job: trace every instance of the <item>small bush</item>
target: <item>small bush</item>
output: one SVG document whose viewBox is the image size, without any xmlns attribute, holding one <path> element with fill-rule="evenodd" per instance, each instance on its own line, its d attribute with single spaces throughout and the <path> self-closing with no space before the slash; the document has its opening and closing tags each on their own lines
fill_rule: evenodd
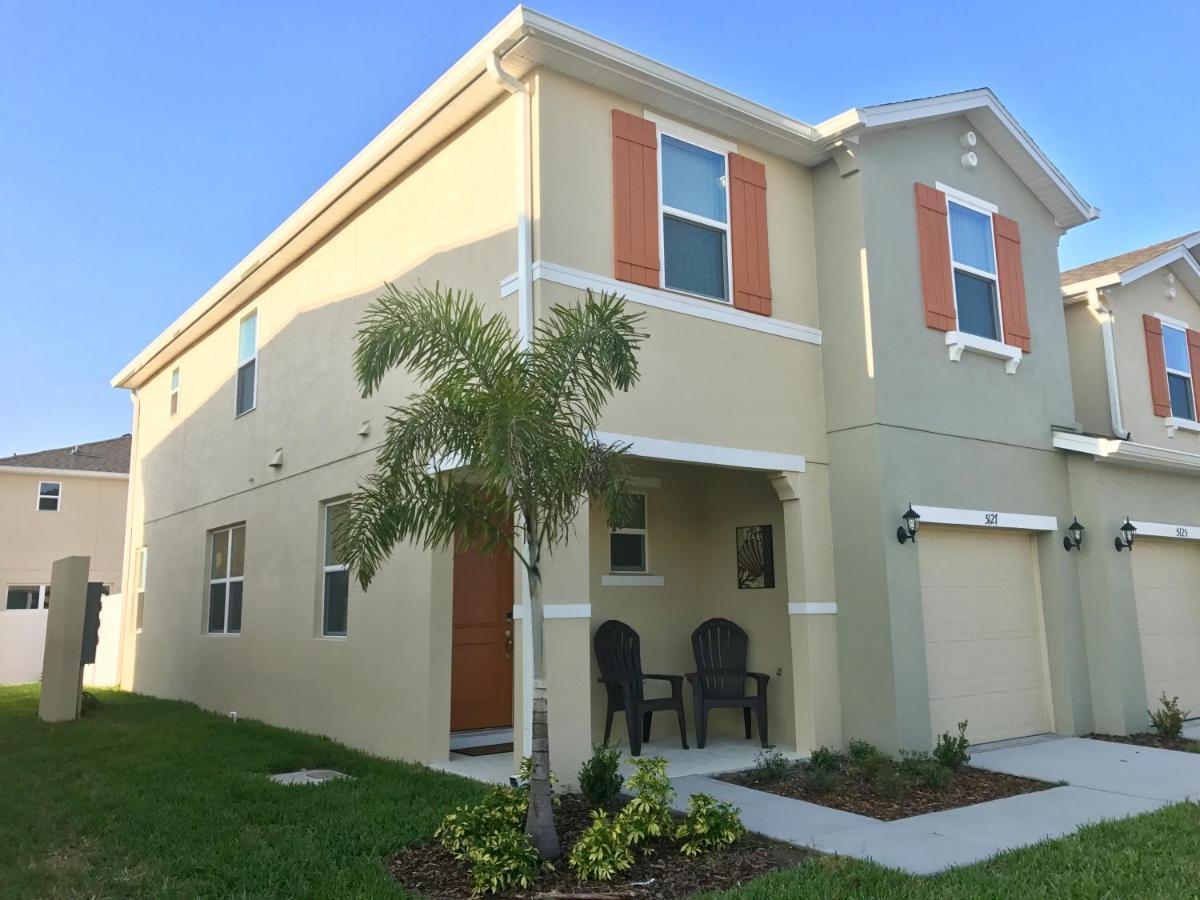
<svg viewBox="0 0 1200 900">
<path fill-rule="evenodd" d="M 750 778 L 756 783 L 773 783 L 783 779 L 791 768 L 791 764 L 781 751 L 774 749 L 759 752 L 750 773 Z"/>
<path fill-rule="evenodd" d="M 846 782 L 840 771 L 835 771 L 820 769 L 818 770 L 809 770 L 806 774 L 806 782 L 813 791 L 819 794 L 828 794 L 841 789 Z"/>
<path fill-rule="evenodd" d="M 746 831 L 735 808 L 730 803 L 717 801 L 709 795 L 698 793 L 689 798 L 689 809 L 685 819 L 676 830 L 676 838 L 680 843 L 680 850 L 685 856 L 694 857 L 710 851 L 720 850 L 730 846 L 745 835 Z"/>
<path fill-rule="evenodd" d="M 900 771 L 910 780 L 930 789 L 939 790 L 948 786 L 952 778 L 952 772 L 929 754 L 923 753 L 901 751 L 902 760 L 900 764 Z"/>
<path fill-rule="evenodd" d="M 619 773 L 620 753 L 618 749 L 601 745 L 594 747 L 592 756 L 581 767 L 578 774 L 580 790 L 592 807 L 604 807 L 615 798 L 621 790 L 624 780 Z"/>
<path fill-rule="evenodd" d="M 1152 725 L 1160 737 L 1171 740 L 1178 740 L 1182 737 L 1183 723 L 1189 717 L 1190 711 L 1181 709 L 1178 702 L 1179 697 L 1168 698 L 1164 692 L 1160 698 L 1160 705 L 1157 710 L 1148 712 Z"/>
<path fill-rule="evenodd" d="M 631 762 L 636 770 L 628 782 L 628 787 L 636 794 L 616 817 L 617 823 L 631 845 L 636 845 L 647 839 L 661 837 L 668 834 L 672 824 L 670 801 L 675 793 L 666 774 L 667 762 L 661 756 L 648 759 L 633 758 Z"/>
<path fill-rule="evenodd" d="M 957 770 L 967 763 L 971 757 L 969 751 L 970 743 L 966 735 L 968 721 L 958 722 L 958 736 L 953 736 L 947 731 L 940 736 L 933 751 L 934 758 L 942 765 L 951 770 Z"/>
<path fill-rule="evenodd" d="M 470 866 L 473 895 L 498 894 L 514 888 L 526 889 L 532 886 L 541 865 L 540 856 L 525 831 L 518 829 L 498 830 L 488 835 L 468 852 L 467 859 Z"/>
<path fill-rule="evenodd" d="M 886 759 L 885 755 L 870 743 L 862 740 L 853 739 L 849 741 L 846 754 L 850 762 L 856 765 L 871 764 L 880 759 Z"/>
<path fill-rule="evenodd" d="M 603 810 L 592 810 L 592 825 L 581 835 L 569 855 L 568 865 L 581 880 L 609 881 L 617 874 L 631 868 L 635 858 L 628 838 L 619 820 L 610 819 Z"/>
<path fill-rule="evenodd" d="M 818 772 L 837 773 L 843 770 L 847 757 L 841 752 L 822 746 L 812 751 L 806 765 L 807 770 L 812 773 Z"/>
<path fill-rule="evenodd" d="M 497 787 L 487 793 L 479 803 L 460 807 L 446 815 L 433 835 L 456 859 L 467 860 L 472 850 L 484 846 L 491 837 L 510 832 L 523 833 L 528 804 L 528 793 L 520 789 Z"/>
<path fill-rule="evenodd" d="M 891 764 L 875 766 L 869 778 L 872 787 L 879 796 L 888 799 L 896 799 L 903 793 L 908 786 L 908 780 L 897 765 Z"/>
</svg>

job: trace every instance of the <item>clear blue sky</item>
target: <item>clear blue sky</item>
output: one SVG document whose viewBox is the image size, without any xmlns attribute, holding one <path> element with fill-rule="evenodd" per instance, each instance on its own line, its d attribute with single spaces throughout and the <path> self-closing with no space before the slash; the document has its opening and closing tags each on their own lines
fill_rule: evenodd
<svg viewBox="0 0 1200 900">
<path fill-rule="evenodd" d="M 287 216 L 512 7 L 510 2 L 192 2 L 0 0 L 0 406 L 0 456 L 117 435 L 130 429 L 130 401 L 107 384 L 112 375 Z M 806 121 L 816 122 L 850 107 L 989 85 L 1104 218 L 1064 237 L 1061 260 L 1068 267 L 1200 228 L 1200 119 L 1195 112 L 1200 3 L 1095 2 L 927 3 L 868 0 L 856 4 L 544 0 L 533 7 Z"/>
</svg>

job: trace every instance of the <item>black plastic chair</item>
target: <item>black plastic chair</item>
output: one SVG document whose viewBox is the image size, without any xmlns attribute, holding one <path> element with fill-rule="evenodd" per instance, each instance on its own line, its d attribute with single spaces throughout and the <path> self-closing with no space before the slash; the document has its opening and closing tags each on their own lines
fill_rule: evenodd
<svg viewBox="0 0 1200 900">
<path fill-rule="evenodd" d="M 629 625 L 616 620 L 608 620 L 599 627 L 594 637 L 594 648 L 601 674 L 599 681 L 606 686 L 607 702 L 604 742 L 609 740 L 614 713 L 623 710 L 625 714 L 631 755 L 640 756 L 642 742 L 650 739 L 653 712 L 674 710 L 677 714 L 682 748 L 688 749 L 682 691 L 683 675 L 645 674 L 641 668 L 639 636 Z M 671 684 L 671 696 L 667 698 L 646 698 L 643 693 L 644 681 L 649 679 L 665 681 Z"/>
<path fill-rule="evenodd" d="M 693 687 L 694 711 L 698 747 L 703 748 L 706 742 L 708 713 L 715 708 L 742 708 L 746 738 L 751 739 L 751 710 L 756 713 L 762 747 L 768 747 L 767 685 L 770 675 L 747 671 L 748 637 L 744 630 L 730 620 L 715 618 L 702 623 L 691 636 L 697 672 L 686 675 Z M 757 683 L 756 695 L 747 695 L 747 683 L 751 678 Z"/>
</svg>

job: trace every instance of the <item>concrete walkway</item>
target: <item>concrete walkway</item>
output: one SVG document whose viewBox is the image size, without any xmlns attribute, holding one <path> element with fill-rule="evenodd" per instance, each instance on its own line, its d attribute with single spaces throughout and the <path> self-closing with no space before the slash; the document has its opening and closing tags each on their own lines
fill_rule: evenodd
<svg viewBox="0 0 1200 900">
<path fill-rule="evenodd" d="M 930 875 L 952 867 L 980 862 L 1000 852 L 1067 835 L 1088 824 L 1150 812 L 1170 802 L 1200 798 L 1200 755 L 1083 739 L 1048 736 L 1019 744 L 976 749 L 970 765 L 1067 785 L 962 808 L 885 822 L 698 776 L 674 779 L 678 808 L 686 810 L 687 798 L 698 791 L 735 804 L 748 829 L 772 838 L 815 849 L 873 861 L 917 875 Z"/>
</svg>

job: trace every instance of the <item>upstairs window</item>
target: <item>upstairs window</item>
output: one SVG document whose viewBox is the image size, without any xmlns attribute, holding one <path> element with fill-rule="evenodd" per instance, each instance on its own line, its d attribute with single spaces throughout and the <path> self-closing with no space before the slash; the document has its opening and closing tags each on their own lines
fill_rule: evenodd
<svg viewBox="0 0 1200 900">
<path fill-rule="evenodd" d="M 660 142 L 661 192 L 661 222 L 665 262 L 664 287 L 716 300 L 729 301 L 729 249 L 728 182 L 725 155 L 662 133 Z"/>
<path fill-rule="evenodd" d="M 243 318 L 239 324 L 238 355 L 238 364 L 236 380 L 236 416 L 240 416 L 254 409 L 256 405 L 257 355 L 257 312 L 255 311 Z"/>
<path fill-rule="evenodd" d="M 171 371 L 170 385 L 169 413 L 173 416 L 178 412 L 181 381 L 180 367 L 176 367 Z"/>
<path fill-rule="evenodd" d="M 38 511 L 59 511 L 61 498 L 61 483 L 44 481 L 39 483 L 37 506 Z"/>
<path fill-rule="evenodd" d="M 322 635 L 328 637 L 345 637 L 348 633 L 348 612 L 349 572 L 347 564 L 335 545 L 334 536 L 348 512 L 348 502 L 342 501 L 324 505 L 324 533 L 322 620 Z"/>
<path fill-rule="evenodd" d="M 1195 398 L 1187 335 L 1184 329 L 1170 325 L 1164 322 L 1162 326 L 1163 345 L 1167 374 L 1168 391 L 1172 417 L 1192 421 L 1196 420 Z"/>
<path fill-rule="evenodd" d="M 647 530 L 646 498 L 644 494 L 635 494 L 630 512 L 621 526 L 613 529 L 610 535 L 610 572 L 615 573 L 647 573 Z"/>
<path fill-rule="evenodd" d="M 235 634 L 241 632 L 245 546 L 245 524 L 209 532 L 209 555 L 210 569 L 208 599 L 207 631 L 211 634 Z"/>
<path fill-rule="evenodd" d="M 958 323 L 958 330 L 991 340 L 1001 340 L 1002 330 L 992 222 L 990 214 L 949 199 L 948 210 L 954 291 Z"/>
</svg>

